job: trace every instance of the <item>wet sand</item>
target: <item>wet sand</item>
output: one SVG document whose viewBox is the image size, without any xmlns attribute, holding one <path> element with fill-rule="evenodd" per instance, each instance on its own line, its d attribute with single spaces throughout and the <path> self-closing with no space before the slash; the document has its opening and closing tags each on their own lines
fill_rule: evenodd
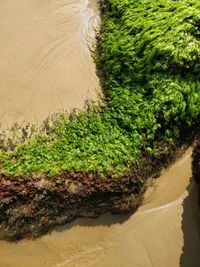
<svg viewBox="0 0 200 267">
<path fill-rule="evenodd" d="M 179 267 L 200 267 L 200 256 L 199 252 L 200 242 L 200 213 L 197 204 L 197 194 L 194 182 L 190 182 L 191 174 L 191 150 L 188 150 L 185 155 L 168 170 L 163 173 L 148 190 L 145 195 L 144 203 L 134 215 L 130 216 L 126 215 L 120 216 L 104 215 L 97 219 L 79 219 L 74 222 L 69 224 L 64 227 L 60 227 L 51 233 L 35 240 L 25 240 L 15 243 L 0 242 L 0 267 L 41 267 L 46 266 L 51 267 L 91 267 L 153 267 Z"/>
<path fill-rule="evenodd" d="M 0 2 L 0 109 L 0 123 L 3 128 L 8 128 L 14 123 L 24 124 L 28 122 L 41 122 L 51 114 L 66 110 L 70 111 L 74 108 L 80 108 L 84 106 L 86 100 L 97 100 L 100 89 L 99 82 L 90 50 L 93 46 L 95 42 L 95 31 L 99 22 L 99 13 L 93 2 L 89 3 L 89 0 L 47 0 L 43 1 L 39 0 L 7 0 Z"/>
</svg>

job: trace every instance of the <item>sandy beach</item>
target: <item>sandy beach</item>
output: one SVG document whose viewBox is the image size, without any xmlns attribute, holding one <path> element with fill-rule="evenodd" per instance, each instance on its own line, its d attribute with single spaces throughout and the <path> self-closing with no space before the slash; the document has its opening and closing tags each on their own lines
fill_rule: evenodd
<svg viewBox="0 0 200 267">
<path fill-rule="evenodd" d="M 80 108 L 84 106 L 86 100 L 97 100 L 99 88 L 99 81 L 96 75 L 95 67 L 90 50 L 95 42 L 95 30 L 98 26 L 99 16 L 97 9 L 92 9 L 95 5 L 85 0 L 70 0 L 66 1 L 62 0 L 45 1 L 33 0 L 29 1 L 23 0 L 8 0 L 0 2 L 0 59 L 0 123 L 4 129 L 9 127 L 14 123 L 25 124 L 28 122 L 38 122 L 40 123 L 50 115 L 65 110 L 69 111 L 75 108 Z"/>
</svg>

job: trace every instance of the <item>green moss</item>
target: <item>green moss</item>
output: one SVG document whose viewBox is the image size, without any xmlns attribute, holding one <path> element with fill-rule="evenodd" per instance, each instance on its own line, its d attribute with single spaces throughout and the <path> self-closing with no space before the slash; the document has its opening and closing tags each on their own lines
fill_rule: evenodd
<svg viewBox="0 0 200 267">
<path fill-rule="evenodd" d="M 174 138 L 178 137 L 183 126 L 191 126 L 199 116 L 200 110 L 200 5 L 197 1 L 190 0 L 184 1 L 156 0 L 107 0 L 102 6 L 103 13 L 101 31 L 98 41 L 96 60 L 98 68 L 102 70 L 105 78 L 102 84 L 104 89 L 106 102 L 103 107 L 95 108 L 77 115 L 73 114 L 72 119 L 61 118 L 55 122 L 48 135 L 41 134 L 31 138 L 25 143 L 17 146 L 16 150 L 8 152 L 2 149 L 0 153 L 0 173 L 29 176 L 29 174 L 54 176 L 67 171 L 72 172 L 81 171 L 88 172 L 109 173 L 114 176 L 120 176 L 133 164 L 139 161 L 143 150 L 151 154 L 155 154 L 155 146 L 158 141 L 172 142 Z"/>
</svg>

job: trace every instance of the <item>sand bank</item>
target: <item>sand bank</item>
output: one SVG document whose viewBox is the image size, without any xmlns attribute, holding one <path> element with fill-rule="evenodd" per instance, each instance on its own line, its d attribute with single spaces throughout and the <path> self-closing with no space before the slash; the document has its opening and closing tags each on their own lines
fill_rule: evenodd
<svg viewBox="0 0 200 267">
<path fill-rule="evenodd" d="M 93 10 L 94 4 L 89 4 L 88 0 L 49 0 L 45 1 L 35 0 L 7 0 L 0 3 L 0 110 L 0 122 L 3 128 L 7 128 L 15 122 L 20 124 L 28 122 L 42 122 L 47 116 L 60 111 L 83 107 L 86 100 L 96 100 L 99 88 L 99 81 L 96 75 L 95 67 L 90 50 L 95 41 L 95 30 L 99 21 L 99 16 L 97 9 Z"/>
<path fill-rule="evenodd" d="M 63 227 L 58 228 L 51 233 L 41 238 L 34 240 L 25 240 L 15 243 L 0 242 L 0 266 L 5 267 L 11 266 L 20 267 L 41 267 L 46 266 L 51 267 L 80 266 L 87 267 L 91 266 L 120 267 L 146 267 L 150 266 L 169 267 L 187 266 L 200 267 L 200 257 L 199 253 L 200 241 L 200 233 L 199 229 L 200 221 L 200 213 L 197 204 L 197 197 L 195 184 L 190 181 L 191 175 L 191 150 L 188 150 L 179 161 L 161 175 L 156 181 L 154 185 L 149 188 L 145 195 L 144 203 L 136 213 L 130 217 L 126 216 L 116 216 L 106 215 L 102 216 L 98 219 L 80 219 Z"/>
</svg>

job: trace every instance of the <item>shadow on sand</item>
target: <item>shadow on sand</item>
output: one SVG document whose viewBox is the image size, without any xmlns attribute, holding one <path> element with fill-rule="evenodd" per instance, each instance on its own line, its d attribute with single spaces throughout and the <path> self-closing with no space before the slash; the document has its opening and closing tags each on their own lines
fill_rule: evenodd
<svg viewBox="0 0 200 267">
<path fill-rule="evenodd" d="M 180 267 L 200 267 L 200 209 L 198 203 L 198 193 L 197 184 L 193 181 L 192 180 L 191 184 L 188 189 L 188 197 L 186 197 L 183 203 L 182 227 L 184 241 L 184 245 L 182 250 L 182 254 L 180 260 Z"/>
<path fill-rule="evenodd" d="M 77 226 L 82 226 L 91 227 L 93 228 L 97 226 L 107 226 L 109 227 L 115 224 L 122 224 L 127 220 L 128 220 L 132 213 L 119 215 L 113 215 L 108 213 L 100 215 L 98 218 L 78 218 L 70 223 L 67 224 L 63 226 L 59 226 L 53 229 L 49 232 L 58 232 L 67 231 L 71 229 L 72 227 Z"/>
</svg>

